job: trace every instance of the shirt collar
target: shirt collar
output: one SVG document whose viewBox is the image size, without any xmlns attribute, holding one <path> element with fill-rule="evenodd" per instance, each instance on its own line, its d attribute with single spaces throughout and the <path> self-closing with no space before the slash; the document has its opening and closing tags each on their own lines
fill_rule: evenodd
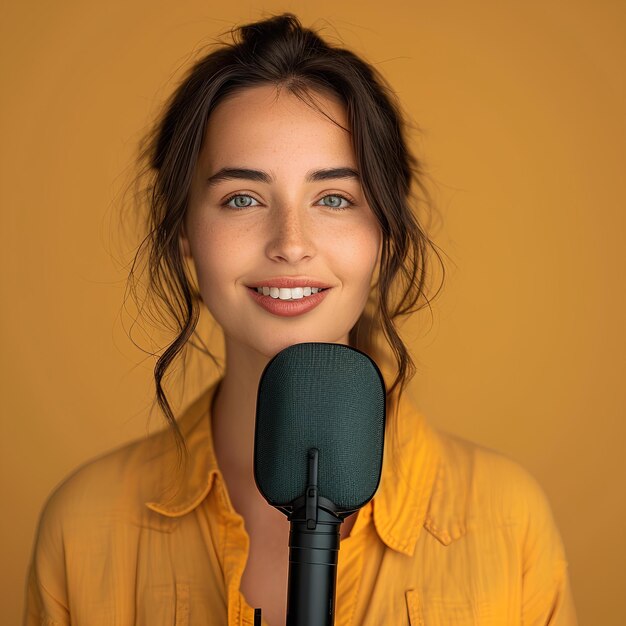
<svg viewBox="0 0 626 626">
<path fill-rule="evenodd" d="M 441 459 L 441 451 L 438 438 L 422 413 L 415 408 L 405 393 L 400 401 L 392 400 L 388 406 L 388 418 L 381 483 L 373 501 L 373 517 L 377 532 L 388 547 L 407 555 L 412 555 L 421 530 L 432 511 L 430 506 Z"/>
<path fill-rule="evenodd" d="M 212 487 L 216 476 L 219 472 L 215 455 L 210 424 L 210 417 L 214 397 L 221 380 L 212 383 L 195 401 L 189 405 L 178 421 L 178 425 L 185 440 L 188 453 L 186 463 L 179 468 L 175 446 L 170 431 L 166 430 L 158 434 L 154 442 L 155 449 L 159 451 L 155 455 L 158 466 L 153 474 L 156 478 L 156 482 L 153 499 L 145 503 L 148 508 L 168 517 L 179 517 L 193 510 L 206 498 Z"/>
<path fill-rule="evenodd" d="M 441 435 L 431 427 L 422 413 L 415 408 L 405 393 L 399 402 L 389 402 L 383 466 L 379 487 L 371 503 L 375 528 L 382 541 L 392 549 L 412 556 L 419 535 L 423 527 L 445 546 L 465 533 L 463 494 L 452 494 L 452 477 L 444 455 Z M 195 509 L 208 495 L 219 472 L 212 439 L 210 421 L 211 408 L 219 380 L 207 388 L 185 411 L 178 423 L 186 442 L 189 455 L 184 471 L 176 471 L 177 462 L 176 451 L 168 430 L 158 434 L 157 449 L 163 451 L 152 456 L 159 466 L 151 475 L 158 476 L 156 496 L 145 504 L 150 509 L 168 517 L 179 517 Z M 454 481 L 457 490 L 460 482 Z M 165 446 L 164 438 L 169 438 Z"/>
</svg>

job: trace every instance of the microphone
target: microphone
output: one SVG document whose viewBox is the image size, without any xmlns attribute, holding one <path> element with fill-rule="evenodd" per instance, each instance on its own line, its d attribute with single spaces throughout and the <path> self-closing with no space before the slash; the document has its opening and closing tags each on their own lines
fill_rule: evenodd
<svg viewBox="0 0 626 626">
<path fill-rule="evenodd" d="M 290 522 L 289 551 L 289 572 L 287 598 L 287 626 L 333 626 L 338 553 L 340 545 L 340 525 L 348 515 L 362 507 L 374 496 L 380 481 L 383 456 L 386 393 L 383 378 L 375 362 L 362 352 L 343 344 L 323 343 L 299 343 L 286 348 L 273 357 L 264 370 L 258 388 L 254 448 L 254 476 L 257 487 L 269 504 L 287 515 Z"/>
</svg>

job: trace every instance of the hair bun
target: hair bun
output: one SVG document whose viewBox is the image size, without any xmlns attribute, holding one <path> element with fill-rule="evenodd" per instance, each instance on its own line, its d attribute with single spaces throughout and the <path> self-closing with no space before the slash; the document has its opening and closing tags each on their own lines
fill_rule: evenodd
<svg viewBox="0 0 626 626">
<path fill-rule="evenodd" d="M 286 13 L 261 21 L 243 25 L 239 27 L 241 41 L 246 44 L 256 45 L 268 39 L 273 39 L 277 37 L 283 37 L 302 29 L 302 25 L 296 15 L 292 13 Z"/>
<path fill-rule="evenodd" d="M 329 47 L 314 31 L 304 27 L 297 16 L 289 11 L 261 21 L 242 25 L 236 29 L 239 42 L 255 54 L 261 54 L 276 42 L 290 41 L 299 46 L 317 50 Z"/>
</svg>

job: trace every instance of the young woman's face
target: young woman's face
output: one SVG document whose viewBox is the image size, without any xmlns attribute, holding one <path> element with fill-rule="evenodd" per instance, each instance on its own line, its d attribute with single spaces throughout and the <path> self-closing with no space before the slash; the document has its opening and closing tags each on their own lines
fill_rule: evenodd
<svg viewBox="0 0 626 626">
<path fill-rule="evenodd" d="M 274 86 L 259 86 L 244 90 L 221 102 L 210 116 L 202 150 L 195 173 L 181 241 L 184 254 L 193 259 L 203 302 L 224 331 L 227 345 L 251 348 L 269 359 L 286 346 L 301 342 L 348 343 L 348 333 L 364 310 L 379 257 L 382 236 L 377 219 L 366 202 L 356 172 L 357 166 L 348 133 L 284 89 L 278 96 Z M 316 99 L 329 116 L 347 128 L 347 116 L 339 101 L 317 94 Z"/>
</svg>

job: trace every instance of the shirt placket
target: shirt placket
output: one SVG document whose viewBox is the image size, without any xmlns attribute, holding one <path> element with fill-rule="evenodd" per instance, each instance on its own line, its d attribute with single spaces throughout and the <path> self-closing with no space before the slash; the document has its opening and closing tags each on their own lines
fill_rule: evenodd
<svg viewBox="0 0 626 626">
<path fill-rule="evenodd" d="M 241 580 L 248 556 L 249 548 L 249 538 L 244 526 L 243 517 L 234 511 L 230 505 L 226 490 L 221 479 L 218 486 L 221 512 L 223 520 L 222 562 L 227 593 L 228 626 L 254 626 L 254 611 L 246 602 L 240 590 Z"/>
<path fill-rule="evenodd" d="M 243 518 L 232 509 L 223 483 L 219 481 L 218 485 L 221 513 L 224 519 L 223 554 L 223 564 L 228 603 L 228 626 L 254 626 L 254 608 L 249 606 L 240 590 L 241 578 L 247 561 L 249 548 L 249 538 L 245 528 Z M 351 626 L 357 602 L 363 566 L 363 557 L 365 544 L 361 530 L 371 521 L 371 501 L 358 514 L 350 536 L 341 541 L 338 563 L 335 620 L 335 626 Z M 266 626 L 265 619 L 262 626 Z"/>
<path fill-rule="evenodd" d="M 371 502 L 360 510 L 349 537 L 341 541 L 340 546 L 338 563 L 335 620 L 335 626 L 348 626 L 352 624 L 359 593 L 362 576 L 363 560 L 365 543 L 363 540 L 364 534 L 361 530 L 369 523 L 371 515 Z"/>
</svg>

